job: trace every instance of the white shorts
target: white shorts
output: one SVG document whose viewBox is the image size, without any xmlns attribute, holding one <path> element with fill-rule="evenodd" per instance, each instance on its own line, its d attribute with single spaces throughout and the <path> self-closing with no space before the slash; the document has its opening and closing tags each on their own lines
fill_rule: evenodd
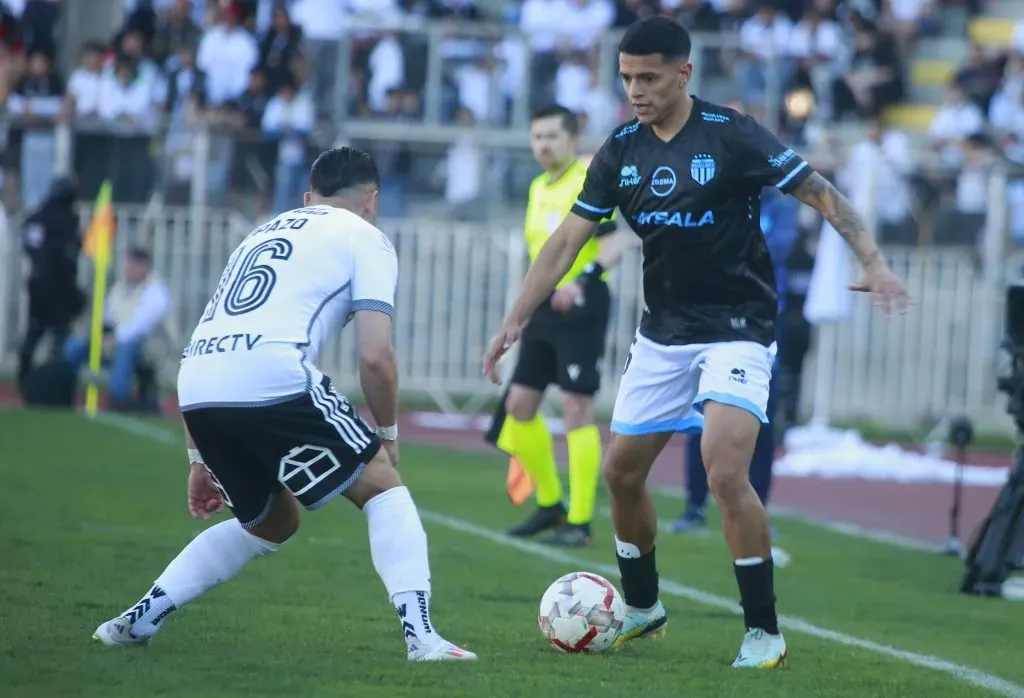
<svg viewBox="0 0 1024 698">
<path fill-rule="evenodd" d="M 611 432 L 626 435 L 682 431 L 701 428 L 703 424 L 703 403 L 709 400 L 741 408 L 753 414 L 763 423 L 769 423 L 766 413 L 770 382 L 776 351 L 774 342 L 769 348 L 751 341 L 737 341 L 703 344 L 679 345 L 664 345 L 653 342 L 637 330 L 618 389 L 611 425 Z"/>
</svg>

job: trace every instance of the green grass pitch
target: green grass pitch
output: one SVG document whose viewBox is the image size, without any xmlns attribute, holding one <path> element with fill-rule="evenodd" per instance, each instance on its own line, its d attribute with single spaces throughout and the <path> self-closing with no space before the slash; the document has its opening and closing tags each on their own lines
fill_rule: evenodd
<svg viewBox="0 0 1024 698">
<path fill-rule="evenodd" d="M 434 622 L 441 634 L 481 655 L 476 664 L 413 665 L 406 661 L 399 625 L 370 562 L 364 517 L 344 500 L 305 516 L 302 531 L 275 555 L 256 560 L 237 577 L 173 616 L 148 648 L 105 648 L 89 639 L 95 626 L 134 603 L 168 562 L 204 524 L 189 517 L 185 505 L 186 462 L 176 423 L 150 422 L 156 440 L 74 414 L 9 410 L 0 412 L 0 693 L 7 698 L 139 697 L 235 698 L 263 696 L 421 698 L 542 696 L 546 698 L 635 696 L 894 697 L 1024 696 L 1024 605 L 963 597 L 954 592 L 962 567 L 956 560 L 844 537 L 783 519 L 775 522 L 794 563 L 776 574 L 780 612 L 836 632 L 960 665 L 961 672 L 916 666 L 915 659 L 854 647 L 787 629 L 792 668 L 773 672 L 739 672 L 729 668 L 743 633 L 736 609 L 718 608 L 666 593 L 670 630 L 664 639 L 634 643 L 615 653 L 597 656 L 561 656 L 545 644 L 536 623 L 537 605 L 546 585 L 565 571 L 615 563 L 608 519 L 597 519 L 595 547 L 554 560 L 494 535 L 525 514 L 506 499 L 502 458 L 404 444 L 400 469 L 425 517 L 432 561 Z M 680 537 L 664 532 L 657 543 L 662 579 L 732 600 L 737 594 L 727 551 L 717 530 L 706 536 Z M 659 499 L 662 518 L 676 515 L 678 503 Z"/>
</svg>

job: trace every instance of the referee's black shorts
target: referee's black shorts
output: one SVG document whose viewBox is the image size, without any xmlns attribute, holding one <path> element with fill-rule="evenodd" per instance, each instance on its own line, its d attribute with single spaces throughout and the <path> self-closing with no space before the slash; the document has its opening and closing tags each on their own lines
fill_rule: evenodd
<svg viewBox="0 0 1024 698">
<path fill-rule="evenodd" d="M 565 313 L 555 311 L 548 300 L 537 310 L 520 338 L 518 361 L 512 376 L 512 384 L 543 391 L 551 384 L 557 384 L 563 392 L 592 397 L 600 389 L 600 362 L 604 354 L 611 305 L 609 289 L 605 282 L 589 283 L 585 291 L 586 304 Z"/>
</svg>

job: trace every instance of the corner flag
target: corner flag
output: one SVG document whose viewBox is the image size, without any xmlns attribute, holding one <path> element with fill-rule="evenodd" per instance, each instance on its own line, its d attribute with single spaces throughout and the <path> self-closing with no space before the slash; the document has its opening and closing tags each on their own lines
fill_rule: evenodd
<svg viewBox="0 0 1024 698">
<path fill-rule="evenodd" d="M 98 409 L 98 390 L 95 379 L 102 361 L 103 327 L 107 276 L 116 224 L 112 202 L 112 184 L 107 178 L 102 184 L 94 206 L 93 215 L 83 241 L 83 252 L 95 262 L 89 354 L 89 369 L 91 376 L 86 395 L 86 414 L 94 417 Z"/>
</svg>

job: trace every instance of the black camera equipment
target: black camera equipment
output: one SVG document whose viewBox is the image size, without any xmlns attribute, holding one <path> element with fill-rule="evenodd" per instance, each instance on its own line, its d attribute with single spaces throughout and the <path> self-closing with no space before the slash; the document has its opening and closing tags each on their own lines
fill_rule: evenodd
<svg viewBox="0 0 1024 698">
<path fill-rule="evenodd" d="M 1024 434 L 1024 285 L 1012 285 L 1007 290 L 1003 348 L 1010 356 L 1010 373 L 998 379 L 998 390 L 1008 395 L 1007 413 L 1013 417 L 1017 431 L 1018 442 L 1008 480 L 988 515 L 979 526 L 971 542 L 965 561 L 966 570 L 961 582 L 960 591 L 964 594 L 1001 597 L 1003 583 L 1011 572 L 1024 566 L 1024 445 L 1020 442 Z"/>
<path fill-rule="evenodd" d="M 950 531 L 945 553 L 952 556 L 960 557 L 962 552 L 959 537 L 959 530 L 960 510 L 962 498 L 963 470 L 967 457 L 967 448 L 973 440 L 974 433 L 973 426 L 969 418 L 962 416 L 953 419 L 949 422 L 948 429 L 947 441 L 955 450 L 955 469 L 949 525 Z"/>
</svg>

